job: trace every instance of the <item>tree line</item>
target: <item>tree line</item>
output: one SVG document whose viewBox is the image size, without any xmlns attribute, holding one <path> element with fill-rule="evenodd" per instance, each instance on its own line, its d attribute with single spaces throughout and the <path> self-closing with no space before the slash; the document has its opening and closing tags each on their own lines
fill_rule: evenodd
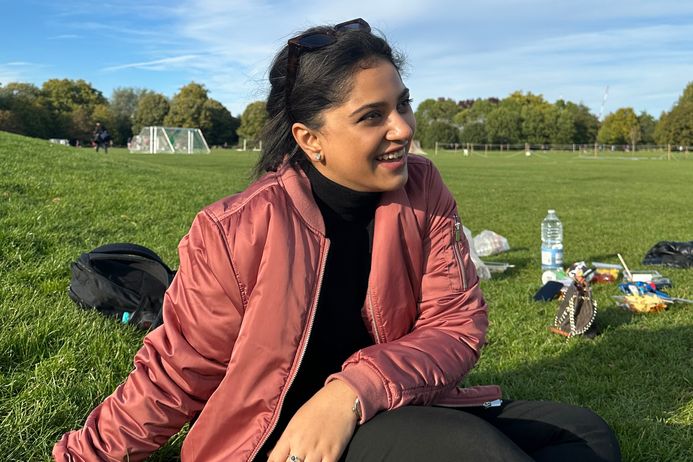
<svg viewBox="0 0 693 462">
<path fill-rule="evenodd" d="M 232 115 L 219 101 L 209 98 L 207 89 L 202 85 L 192 82 L 184 86 L 170 99 L 159 93 L 150 90 L 134 88 L 116 88 L 109 99 L 84 80 L 52 79 L 44 82 L 40 88 L 30 83 L 10 83 L 0 87 L 0 129 L 33 137 L 67 139 L 73 144 L 86 144 L 91 142 L 95 124 L 99 122 L 107 127 L 115 145 L 124 145 L 145 126 L 164 126 L 200 128 L 210 146 L 237 143 L 240 120 Z"/>
<path fill-rule="evenodd" d="M 89 143 L 96 121 L 107 125 L 115 145 L 124 145 L 145 126 L 200 127 L 209 145 L 235 145 L 241 137 L 255 147 L 267 116 L 264 101 L 250 103 L 239 118 L 233 116 L 219 101 L 209 98 L 207 89 L 194 81 L 182 87 L 171 99 L 151 90 L 132 88 L 116 88 L 108 99 L 84 80 L 50 79 L 40 87 L 26 83 L 10 83 L 0 87 L 0 129 L 40 138 L 65 138 L 74 142 Z M 416 111 L 417 127 L 416 137 L 424 148 L 432 148 L 436 143 L 451 144 L 474 144 L 591 145 L 595 143 L 606 145 L 667 144 L 688 146 L 693 145 L 693 82 L 690 82 L 670 111 L 662 113 L 658 119 L 645 112 L 638 114 L 631 108 L 620 108 L 600 121 L 584 104 L 561 100 L 551 104 L 540 95 L 517 91 L 502 99 L 492 98 L 456 101 L 449 98 L 427 99 L 420 103 Z"/>
<path fill-rule="evenodd" d="M 580 145 L 591 145 L 595 143 L 606 145 L 667 144 L 688 146 L 693 145 L 693 83 L 691 81 L 670 111 L 662 113 L 658 120 L 646 112 L 637 113 L 631 108 L 621 108 L 608 115 L 601 122 L 584 104 L 561 100 L 549 104 L 542 96 L 529 93 L 515 92 L 503 99 L 496 98 L 456 101 L 448 98 L 428 99 L 420 103 L 416 111 L 417 137 L 425 148 L 432 148 L 436 142 L 446 144 L 483 144 Z"/>
</svg>

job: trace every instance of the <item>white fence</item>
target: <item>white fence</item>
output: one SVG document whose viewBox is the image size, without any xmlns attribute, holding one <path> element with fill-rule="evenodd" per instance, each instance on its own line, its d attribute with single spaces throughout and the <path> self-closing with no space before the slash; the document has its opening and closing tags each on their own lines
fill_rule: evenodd
<svg viewBox="0 0 693 462">
<path fill-rule="evenodd" d="M 571 152 L 582 155 L 590 155 L 597 156 L 611 153 L 626 154 L 631 156 L 635 153 L 659 153 L 660 156 L 668 158 L 683 158 L 688 159 L 689 152 L 693 150 L 693 146 L 683 145 L 611 145 L 589 144 L 566 144 L 562 145 L 552 144 L 485 144 L 463 143 L 442 143 L 436 142 L 434 154 L 444 151 L 458 152 L 463 155 L 486 154 L 493 152 L 504 152 L 518 154 L 524 153 L 528 155 L 545 152 Z"/>
</svg>

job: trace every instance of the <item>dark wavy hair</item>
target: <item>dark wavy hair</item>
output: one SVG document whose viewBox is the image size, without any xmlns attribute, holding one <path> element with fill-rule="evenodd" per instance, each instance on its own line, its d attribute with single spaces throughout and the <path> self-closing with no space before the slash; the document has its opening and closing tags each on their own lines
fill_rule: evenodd
<svg viewBox="0 0 693 462">
<path fill-rule="evenodd" d="M 305 51 L 301 54 L 295 82 L 287 101 L 285 91 L 288 51 L 288 45 L 284 46 L 275 56 L 269 72 L 270 90 L 266 105 L 268 117 L 261 134 L 263 152 L 255 168 L 255 175 L 259 176 L 268 171 L 276 171 L 287 156 L 290 163 L 296 165 L 305 159 L 305 155 L 296 142 L 291 132 L 291 128 L 294 122 L 300 122 L 313 129 L 319 129 L 322 125 L 322 112 L 345 102 L 352 88 L 354 74 L 359 69 L 370 67 L 376 61 L 381 59 L 390 62 L 400 72 L 405 62 L 402 54 L 392 49 L 384 38 L 362 30 L 349 30 L 336 33 L 336 42 L 314 51 Z M 308 29 L 302 33 L 333 31 L 331 26 L 321 26 Z"/>
</svg>

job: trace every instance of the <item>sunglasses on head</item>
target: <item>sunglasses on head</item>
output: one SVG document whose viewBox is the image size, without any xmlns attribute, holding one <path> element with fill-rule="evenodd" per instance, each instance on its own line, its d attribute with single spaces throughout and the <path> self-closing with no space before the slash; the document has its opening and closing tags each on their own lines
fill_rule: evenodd
<svg viewBox="0 0 693 462">
<path fill-rule="evenodd" d="M 336 42 L 336 34 L 340 32 L 349 31 L 361 31 L 370 32 L 371 28 L 367 22 L 360 18 L 358 18 L 335 25 L 330 29 L 318 32 L 308 32 L 288 40 L 288 50 L 287 67 L 285 89 L 285 98 L 288 104 L 289 97 L 295 83 L 299 64 L 300 55 L 305 51 L 312 51 L 326 47 Z"/>
</svg>

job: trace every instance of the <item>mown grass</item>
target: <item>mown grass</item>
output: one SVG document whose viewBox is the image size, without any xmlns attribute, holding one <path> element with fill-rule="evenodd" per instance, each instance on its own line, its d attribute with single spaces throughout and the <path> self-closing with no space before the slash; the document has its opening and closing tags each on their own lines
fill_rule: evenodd
<svg viewBox="0 0 693 462">
<path fill-rule="evenodd" d="M 643 255 L 658 240 L 691 240 L 692 160 L 635 160 L 581 158 L 574 154 L 543 153 L 528 157 L 505 153 L 463 157 L 460 153 L 442 152 L 432 158 L 458 201 L 462 220 L 475 234 L 486 228 L 508 237 L 512 250 L 490 259 L 515 264 L 515 268 L 482 284 L 490 307 L 489 343 L 467 383 L 500 383 L 507 398 L 552 399 L 592 407 L 617 430 L 626 461 L 693 461 L 693 305 L 675 305 L 659 315 L 634 316 L 613 305 L 614 286 L 595 286 L 600 334 L 593 340 L 580 338 L 567 341 L 546 331 L 557 305 L 530 301 L 540 284 L 539 225 L 548 208 L 555 208 L 565 225 L 565 259 L 616 262 L 615 253 L 621 253 L 632 268 L 639 268 Z M 135 242 L 154 249 L 174 268 L 178 263 L 176 247 L 198 210 L 214 200 L 245 188 L 257 153 L 218 151 L 201 156 L 133 155 L 114 149 L 105 155 L 0 133 L 0 452 L 3 460 L 49 460 L 51 447 L 64 431 L 80 427 L 89 411 L 118 385 L 128 373 L 143 335 L 133 329 L 76 308 L 66 295 L 70 263 L 82 252 L 108 242 Z M 693 299 L 693 271 L 658 268 L 675 282 L 670 294 Z M 174 460 L 184 431 L 149 460 Z"/>
</svg>

